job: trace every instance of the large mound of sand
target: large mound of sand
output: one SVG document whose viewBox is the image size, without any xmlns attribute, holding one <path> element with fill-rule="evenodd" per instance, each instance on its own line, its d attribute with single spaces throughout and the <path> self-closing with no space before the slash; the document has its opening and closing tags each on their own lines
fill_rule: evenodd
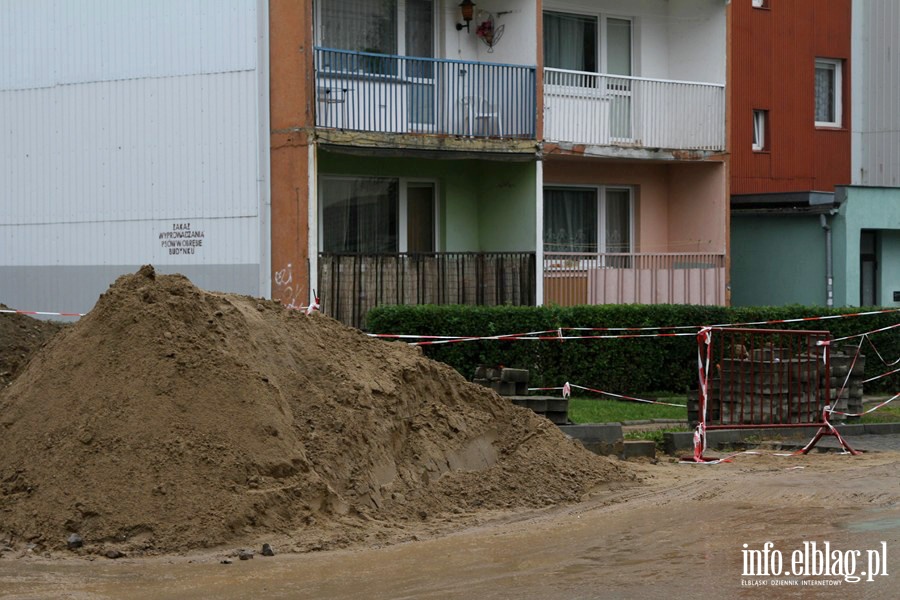
<svg viewBox="0 0 900 600">
<path fill-rule="evenodd" d="M 11 382 L 24 368 L 30 359 L 31 355 L 56 334 L 64 325 L 60 323 L 39 320 L 20 314 L 0 313 L 0 389 L 8 386 Z M 10 310 L 4 304 L 0 303 L 0 310 Z"/>
<path fill-rule="evenodd" d="M 120 278 L 81 321 L 57 335 L 0 396 L 0 537 L 18 546 L 29 543 L 51 550 L 63 547 L 70 532 L 83 536 L 86 551 L 108 548 L 165 552 L 256 540 L 278 534 L 311 540 L 327 529 L 336 540 L 366 539 L 367 527 L 397 527 L 458 512 L 529 507 L 577 500 L 600 483 L 629 477 L 623 467 L 583 450 L 547 421 L 462 378 L 450 368 L 422 357 L 416 348 L 373 340 L 320 314 L 308 316 L 256 298 L 203 292 L 181 276 L 161 276 L 148 267 Z"/>
</svg>

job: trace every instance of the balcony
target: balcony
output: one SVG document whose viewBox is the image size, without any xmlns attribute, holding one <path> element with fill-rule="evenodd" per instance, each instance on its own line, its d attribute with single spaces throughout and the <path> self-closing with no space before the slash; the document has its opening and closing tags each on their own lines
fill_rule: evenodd
<svg viewBox="0 0 900 600">
<path fill-rule="evenodd" d="M 633 148 L 709 151 L 723 151 L 725 147 L 725 85 L 609 75 L 551 68 L 544 68 L 544 138 L 550 141 L 602 146 L 623 146 Z"/>
<path fill-rule="evenodd" d="M 561 253 L 544 253 L 544 299 L 547 304 L 555 303 L 563 306 L 585 304 L 678 304 L 725 305 L 725 255 L 705 253 L 612 253 L 606 254 L 565 252 Z"/>
<path fill-rule="evenodd" d="M 487 253 L 467 252 L 443 253 L 342 254 L 320 253 L 318 264 L 318 276 L 321 310 L 346 324 L 364 329 L 366 313 L 375 306 L 385 304 L 404 304 L 535 305 L 535 254 L 530 252 L 503 252 Z"/>
<path fill-rule="evenodd" d="M 331 49 L 316 47 L 315 52 L 316 92 L 316 127 L 343 130 L 403 134 L 428 134 L 477 138 L 535 139 L 536 99 L 536 67 L 440 59 L 408 57 Z"/>
</svg>

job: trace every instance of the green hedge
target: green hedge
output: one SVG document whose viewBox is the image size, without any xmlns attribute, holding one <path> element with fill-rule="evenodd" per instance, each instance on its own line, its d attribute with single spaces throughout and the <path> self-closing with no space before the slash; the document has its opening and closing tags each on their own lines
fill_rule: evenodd
<svg viewBox="0 0 900 600">
<path fill-rule="evenodd" d="M 566 381 L 619 393 L 682 392 L 688 387 L 696 387 L 697 350 L 695 336 L 666 338 L 550 341 L 479 341 L 423 346 L 426 356 L 450 365 L 470 380 L 478 364 L 500 365 L 531 370 L 531 386 L 557 386 Z M 652 327 L 754 322 L 861 312 L 859 308 L 829 309 L 802 306 L 733 308 L 709 306 L 664 305 L 625 305 L 514 307 L 430 306 L 379 306 L 368 313 L 367 322 L 372 333 L 472 336 L 486 336 L 556 329 L 562 327 Z M 870 331 L 900 322 L 900 312 L 867 316 L 788 324 L 772 327 L 816 330 L 827 329 L 836 338 Z M 891 361 L 900 357 L 900 329 L 875 335 L 876 346 L 886 360 Z M 866 385 L 866 393 L 899 391 L 900 377 L 893 375 Z M 866 378 L 890 371 L 866 345 L 863 352 L 867 355 Z"/>
</svg>

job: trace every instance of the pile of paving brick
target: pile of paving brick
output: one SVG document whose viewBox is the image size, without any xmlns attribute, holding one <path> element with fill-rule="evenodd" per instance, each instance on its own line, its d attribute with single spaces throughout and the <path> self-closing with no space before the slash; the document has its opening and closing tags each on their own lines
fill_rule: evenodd
<svg viewBox="0 0 900 600">
<path fill-rule="evenodd" d="M 724 359 L 716 367 L 716 376 L 710 377 L 707 423 L 765 424 L 774 423 L 801 423 L 820 420 L 826 397 L 836 412 L 830 420 L 841 421 L 846 419 L 841 413 L 859 414 L 863 409 L 863 381 L 866 355 L 859 354 L 856 346 L 833 347 L 830 352 L 830 377 L 827 381 L 818 356 L 792 356 L 781 349 L 757 349 L 745 357 Z M 688 391 L 688 419 L 692 426 L 698 422 L 697 390 Z"/>
<path fill-rule="evenodd" d="M 509 400 L 515 405 L 530 409 L 537 414 L 543 416 L 558 425 L 564 425 L 568 423 L 568 398 L 564 398 L 549 396 L 528 396 L 529 371 L 525 369 L 519 369 L 482 365 L 477 368 L 473 382 L 492 389 Z"/>
<path fill-rule="evenodd" d="M 830 357 L 831 370 L 828 385 L 834 410 L 842 413 L 859 414 L 863 409 L 863 381 L 866 358 L 862 353 L 857 354 L 860 349 L 853 345 L 833 348 Z M 845 420 L 844 415 L 834 414 L 832 420 Z M 852 420 L 855 418 L 846 418 Z"/>
</svg>

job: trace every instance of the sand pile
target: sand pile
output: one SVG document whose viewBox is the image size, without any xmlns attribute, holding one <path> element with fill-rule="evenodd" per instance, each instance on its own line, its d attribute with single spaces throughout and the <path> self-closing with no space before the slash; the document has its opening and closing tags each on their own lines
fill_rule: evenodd
<svg viewBox="0 0 900 600">
<path fill-rule="evenodd" d="M 81 535 L 87 552 L 109 549 L 167 552 L 259 539 L 276 533 L 292 537 L 300 549 L 316 546 L 308 540 L 367 540 L 371 531 L 452 517 L 454 513 L 537 506 L 577 500 L 600 483 L 631 477 L 624 467 L 587 452 L 544 419 L 466 381 L 450 368 L 422 357 L 415 348 L 371 339 L 320 314 L 305 315 L 259 299 L 200 291 L 182 276 L 161 276 L 146 266 L 136 274 L 121 277 L 100 299 L 90 314 L 55 337 L 0 396 L 0 540 L 58 550 L 72 532 Z"/>
<path fill-rule="evenodd" d="M 8 386 L 11 382 L 24 368 L 33 353 L 56 334 L 64 325 L 60 323 L 38 320 L 25 315 L 2 313 L 0 317 L 0 389 Z M 0 302 L 0 309 L 8 311 L 8 307 Z"/>
</svg>

